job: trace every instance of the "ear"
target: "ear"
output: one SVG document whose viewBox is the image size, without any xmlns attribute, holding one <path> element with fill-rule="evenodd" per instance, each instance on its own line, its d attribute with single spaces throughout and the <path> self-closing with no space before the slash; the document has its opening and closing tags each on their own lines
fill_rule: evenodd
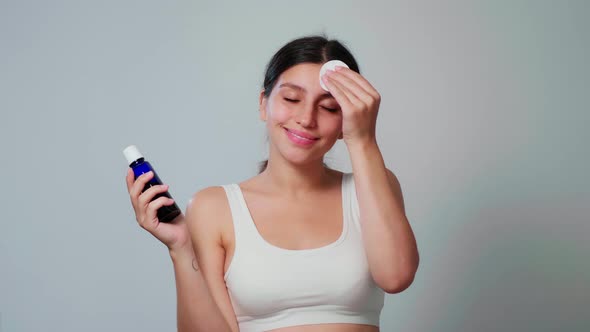
<svg viewBox="0 0 590 332">
<path fill-rule="evenodd" d="M 267 102 L 267 98 L 264 94 L 264 89 L 260 92 L 259 99 L 259 103 L 260 119 L 265 122 L 266 120 L 267 114 L 266 110 Z"/>
</svg>

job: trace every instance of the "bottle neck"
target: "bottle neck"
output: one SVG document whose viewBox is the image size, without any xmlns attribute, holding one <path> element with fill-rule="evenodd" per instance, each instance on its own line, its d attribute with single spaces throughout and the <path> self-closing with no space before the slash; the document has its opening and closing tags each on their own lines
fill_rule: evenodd
<svg viewBox="0 0 590 332">
<path fill-rule="evenodd" d="M 142 163 L 145 161 L 144 157 L 140 157 L 142 158 L 139 158 L 133 162 L 129 165 L 132 169 L 133 168 Z"/>
</svg>

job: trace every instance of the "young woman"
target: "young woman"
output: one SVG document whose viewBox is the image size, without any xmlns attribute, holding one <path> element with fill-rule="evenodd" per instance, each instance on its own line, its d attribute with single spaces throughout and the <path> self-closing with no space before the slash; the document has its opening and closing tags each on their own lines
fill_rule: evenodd
<svg viewBox="0 0 590 332">
<path fill-rule="evenodd" d="M 127 185 L 139 224 L 168 246 L 174 265 L 177 289 L 178 331 L 370 332 L 379 331 L 379 319 L 385 293 L 398 293 L 410 286 L 417 270 L 419 257 L 414 235 L 406 217 L 400 184 L 392 172 L 386 168 L 376 140 L 375 129 L 381 96 L 360 73 L 353 55 L 340 43 L 317 35 L 290 41 L 275 54 L 268 65 L 260 98 L 260 119 L 266 123 L 269 139 L 269 159 L 263 163 L 259 174 L 240 183 L 205 188 L 194 195 L 185 213 L 170 224 L 159 223 L 155 212 L 160 206 L 172 204 L 172 200 L 162 197 L 150 202 L 155 195 L 168 189 L 166 185 L 156 186 L 141 194 L 141 189 L 153 174 L 143 174 L 135 182 L 130 169 L 127 175 Z M 354 171 L 345 173 L 329 168 L 323 163 L 324 156 L 339 139 L 344 139 Z M 329 92 L 320 87 L 319 72 L 322 64 L 334 58 L 345 62 L 350 68 L 340 67 L 324 76 L 323 81 Z"/>
</svg>

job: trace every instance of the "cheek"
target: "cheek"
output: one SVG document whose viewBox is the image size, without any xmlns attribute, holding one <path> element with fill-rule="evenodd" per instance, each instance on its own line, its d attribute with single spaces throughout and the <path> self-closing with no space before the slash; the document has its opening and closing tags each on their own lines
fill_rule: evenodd
<svg viewBox="0 0 590 332">
<path fill-rule="evenodd" d="M 288 108 L 283 105 L 279 103 L 273 105 L 274 107 L 269 108 L 268 117 L 272 123 L 276 124 L 279 123 L 286 123 L 290 117 L 290 112 Z"/>
<path fill-rule="evenodd" d="M 331 133 L 335 135 L 339 134 L 339 133 L 342 129 L 342 117 L 340 116 L 335 116 L 331 114 L 326 114 L 326 115 L 322 122 L 322 127 L 324 130 L 326 134 Z"/>
</svg>

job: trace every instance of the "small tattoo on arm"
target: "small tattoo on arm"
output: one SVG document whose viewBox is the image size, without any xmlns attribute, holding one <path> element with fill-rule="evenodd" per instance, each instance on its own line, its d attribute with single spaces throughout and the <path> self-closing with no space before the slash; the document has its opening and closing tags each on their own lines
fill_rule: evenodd
<svg viewBox="0 0 590 332">
<path fill-rule="evenodd" d="M 198 271 L 199 269 L 196 259 L 195 257 L 192 261 L 192 266 L 195 271 Z"/>
</svg>

